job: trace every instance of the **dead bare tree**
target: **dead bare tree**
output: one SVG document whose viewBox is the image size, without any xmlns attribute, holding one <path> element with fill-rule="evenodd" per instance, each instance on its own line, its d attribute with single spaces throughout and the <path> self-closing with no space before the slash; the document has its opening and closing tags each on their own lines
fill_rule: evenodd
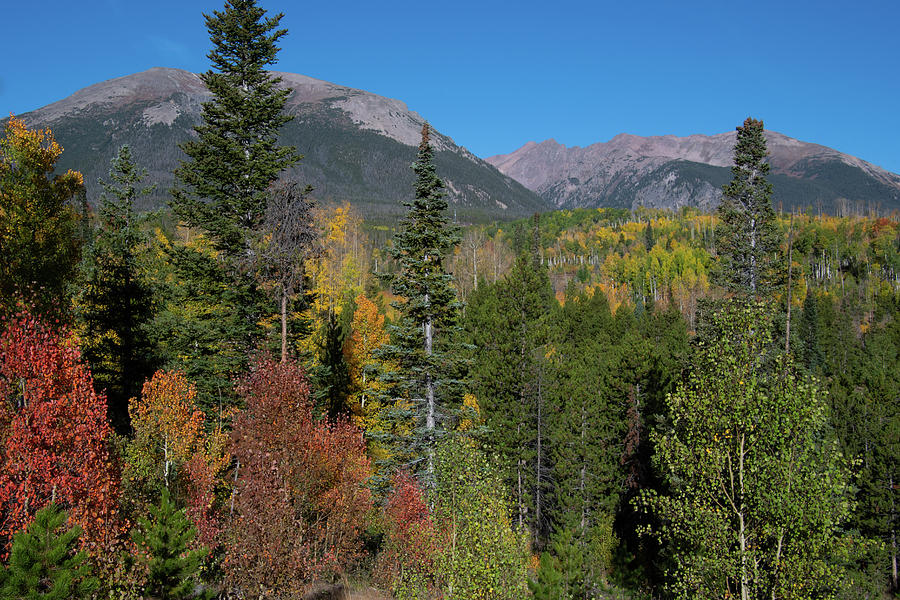
<svg viewBox="0 0 900 600">
<path fill-rule="evenodd" d="M 287 318 L 289 302 L 302 292 L 305 261 L 319 254 L 318 232 L 313 219 L 314 202 L 311 197 L 312 188 L 291 180 L 278 181 L 270 188 L 264 223 L 258 234 L 253 268 L 260 285 L 279 301 L 281 316 L 281 362 L 287 360 Z"/>
</svg>

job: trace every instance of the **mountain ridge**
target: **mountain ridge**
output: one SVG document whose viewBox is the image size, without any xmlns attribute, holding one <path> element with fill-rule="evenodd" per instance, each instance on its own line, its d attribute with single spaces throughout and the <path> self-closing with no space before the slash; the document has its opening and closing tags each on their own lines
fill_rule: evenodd
<svg viewBox="0 0 900 600">
<path fill-rule="evenodd" d="M 693 205 L 709 209 L 716 205 L 721 195 L 721 179 L 730 179 L 735 131 L 712 135 L 664 136 L 638 136 L 622 132 L 606 142 L 568 147 L 551 139 L 540 142 L 530 141 L 511 153 L 492 156 L 484 159 L 538 194 L 558 208 L 606 206 L 677 208 L 682 205 Z M 795 207 L 816 203 L 838 213 L 854 202 L 879 203 L 887 210 L 900 209 L 900 176 L 861 159 L 821 145 L 804 142 L 774 131 L 766 131 L 775 202 Z"/>
<path fill-rule="evenodd" d="M 349 200 L 369 216 L 392 217 L 406 212 L 399 202 L 412 195 L 413 176 L 409 166 L 414 160 L 424 118 L 401 101 L 294 73 L 271 72 L 283 79 L 281 85 L 291 89 L 284 110 L 295 118 L 281 129 L 281 143 L 295 145 L 305 158 L 287 174 L 315 187 L 314 195 L 327 202 Z M 178 146 L 195 134 L 192 127 L 200 123 L 202 104 L 212 97 L 197 74 L 177 69 L 158 67 L 90 85 L 63 99 L 20 116 L 30 127 L 50 127 L 65 150 L 57 166 L 61 169 L 71 168 L 83 171 L 91 203 L 99 198 L 98 178 L 106 178 L 109 162 L 122 144 L 130 144 L 137 164 L 148 169 L 149 181 L 158 187 L 141 208 L 154 208 L 163 204 L 174 181 L 172 171 L 184 157 Z M 437 167 L 446 183 L 450 205 L 464 218 L 479 220 L 520 216 L 548 208 L 538 196 L 453 141 L 450 137 L 436 131 L 432 137 Z"/>
</svg>

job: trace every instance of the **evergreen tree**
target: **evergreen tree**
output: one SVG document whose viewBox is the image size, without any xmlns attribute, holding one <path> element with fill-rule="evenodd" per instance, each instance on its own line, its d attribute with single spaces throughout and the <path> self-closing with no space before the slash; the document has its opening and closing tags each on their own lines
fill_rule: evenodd
<svg viewBox="0 0 900 600">
<path fill-rule="evenodd" d="M 551 449 L 553 462 L 552 478 L 554 483 L 552 520 L 558 536 L 568 536 L 562 543 L 566 545 L 576 545 L 583 569 L 577 598 L 585 598 L 605 580 L 609 565 L 601 550 L 609 546 L 613 538 L 611 525 L 624 481 L 621 465 L 622 443 L 625 432 L 624 404 L 614 380 L 618 354 L 617 342 L 623 336 L 614 334 L 617 324 L 611 315 L 605 294 L 596 292 L 590 297 L 571 288 L 559 315 L 554 359 L 557 373 L 557 383 L 552 396 L 553 404 Z"/>
<path fill-rule="evenodd" d="M 147 333 L 147 326 L 152 316 L 152 291 L 144 279 L 139 259 L 140 247 L 143 241 L 134 205 L 137 199 L 153 190 L 153 186 L 141 187 L 147 171 L 134 164 L 129 146 L 121 147 L 112 162 L 108 181 L 100 181 L 104 189 L 99 210 L 100 229 L 88 248 L 81 265 L 76 304 L 76 313 L 81 331 L 81 348 L 89 364 L 97 387 L 106 390 L 110 420 L 120 433 L 128 430 L 128 399 L 139 395 L 141 383 L 153 372 L 153 349 Z"/>
<path fill-rule="evenodd" d="M 416 177 L 414 200 L 403 203 L 409 211 L 401 223 L 390 251 L 398 266 L 398 272 L 390 280 L 392 291 L 403 299 L 393 304 L 400 314 L 397 325 L 391 327 L 391 343 L 382 348 L 382 357 L 396 365 L 397 369 L 383 375 L 390 394 L 403 400 L 395 413 L 395 419 L 411 422 L 412 431 L 403 444 L 395 448 L 394 458 L 415 464 L 416 470 L 422 472 L 426 484 L 430 486 L 434 475 L 434 448 L 452 411 L 452 403 L 460 398 L 460 380 L 464 369 L 456 342 L 459 306 L 451 276 L 444 269 L 443 261 L 458 241 L 457 229 L 449 224 L 446 214 L 447 205 L 442 181 L 437 176 L 433 160 L 434 153 L 430 143 L 430 125 L 423 125 L 417 159 L 413 166 Z"/>
<path fill-rule="evenodd" d="M 549 335 L 549 322 L 556 304 L 546 268 L 539 265 L 529 253 L 521 253 L 505 281 L 480 287 L 470 298 L 465 320 L 468 341 L 475 347 L 471 374 L 473 389 L 483 410 L 487 427 L 492 432 L 485 442 L 502 457 L 504 482 L 513 492 L 517 525 L 531 530 L 535 544 L 541 544 L 547 530 L 547 492 L 550 463 L 547 441 L 549 428 L 550 366 L 545 356 Z"/>
<path fill-rule="evenodd" d="M 335 312 L 330 311 L 322 325 L 322 344 L 319 350 L 320 361 L 321 367 L 316 374 L 315 383 L 322 393 L 321 397 L 326 412 L 331 420 L 349 416 L 350 409 L 348 400 L 351 386 L 350 374 L 344 351 L 347 328 Z M 353 314 L 352 308 L 345 308 L 345 313 Z"/>
<path fill-rule="evenodd" d="M 203 105 L 201 125 L 194 127 L 198 137 L 181 145 L 188 158 L 176 171 L 178 185 L 172 191 L 172 210 L 188 225 L 200 228 L 208 234 L 216 247 L 234 262 L 250 248 L 250 235 L 263 221 L 267 202 L 267 190 L 283 170 L 291 166 L 299 159 L 293 147 L 278 146 L 278 129 L 293 117 L 281 114 L 290 90 L 276 87 L 281 79 L 270 75 L 264 68 L 277 62 L 278 42 L 288 31 L 277 29 L 283 14 L 265 18 L 265 10 L 257 6 L 255 0 L 227 0 L 223 11 L 204 16 L 214 49 L 207 55 L 215 69 L 201 75 L 201 79 L 213 95 L 213 99 Z"/>
<path fill-rule="evenodd" d="M 650 252 L 653 248 L 655 242 L 655 238 L 651 222 L 652 221 L 648 218 L 647 224 L 644 233 L 644 245 L 647 252 Z"/>
<path fill-rule="evenodd" d="M 203 559 L 208 551 L 204 548 L 191 550 L 196 531 L 186 517 L 184 510 L 178 510 L 170 499 L 168 490 L 163 490 L 160 505 L 151 508 L 151 519 L 139 518 L 139 527 L 132 530 L 132 538 L 142 553 L 138 558 L 147 565 L 148 573 L 145 591 L 158 600 L 177 600 L 208 597 L 206 593 L 196 591 L 198 587 L 198 575 Z"/>
<path fill-rule="evenodd" d="M 778 255 L 780 247 L 781 236 L 776 226 L 775 215 L 771 205 L 772 185 L 765 179 L 770 167 L 765 160 L 768 154 L 762 121 L 748 117 L 737 131 L 731 182 L 723 187 L 723 196 L 717 211 L 720 221 L 715 232 L 718 258 L 717 269 L 714 273 L 716 281 L 728 290 L 747 296 L 764 296 L 771 290 L 781 284 L 783 265 Z"/>
<path fill-rule="evenodd" d="M 193 323 L 171 323 L 173 367 L 183 368 L 197 382 L 206 403 L 230 388 L 232 374 L 244 367 L 259 337 L 261 316 L 272 309 L 252 274 L 257 261 L 254 235 L 263 226 L 269 188 L 282 171 L 300 160 L 293 147 L 278 146 L 278 129 L 291 118 L 281 113 L 290 90 L 277 88 L 280 80 L 263 69 L 277 61 L 278 41 L 287 31 L 278 27 L 282 13 L 268 18 L 254 0 L 228 0 L 223 11 L 204 16 L 214 49 L 208 54 L 214 68 L 200 76 L 214 97 L 203 105 L 202 123 L 195 128 L 198 137 L 181 145 L 187 158 L 176 171 L 176 186 L 172 191 L 172 211 L 187 225 L 200 229 L 212 245 L 212 251 L 200 251 L 194 246 L 173 249 L 177 270 L 186 283 L 188 298 L 200 303 Z"/>
<path fill-rule="evenodd" d="M 799 337 L 802 344 L 797 353 L 802 357 L 802 363 L 813 373 L 818 373 L 823 366 L 823 355 L 820 343 L 819 316 L 817 294 L 812 290 L 808 290 L 802 309 L 799 326 Z"/>
<path fill-rule="evenodd" d="M 98 585 L 98 581 L 91 575 L 86 551 L 75 552 L 81 530 L 76 526 L 70 529 L 65 528 L 66 514 L 51 504 L 36 512 L 34 520 L 26 531 L 21 531 L 14 536 L 8 569 L 0 579 L 4 580 L 0 586 L 0 598 L 12 600 L 64 600 L 76 598 L 89 598 Z"/>
</svg>

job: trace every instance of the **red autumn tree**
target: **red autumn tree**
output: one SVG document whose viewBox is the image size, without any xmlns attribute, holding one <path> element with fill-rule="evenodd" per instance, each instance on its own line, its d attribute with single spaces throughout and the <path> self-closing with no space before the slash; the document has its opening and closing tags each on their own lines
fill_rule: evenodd
<svg viewBox="0 0 900 600">
<path fill-rule="evenodd" d="M 117 511 L 118 475 L 109 447 L 111 431 L 107 418 L 106 397 L 94 391 L 91 374 L 72 338 L 64 331 L 49 326 L 23 311 L 5 322 L 0 337 L 0 546 L 4 555 L 8 550 L 12 535 L 29 524 L 37 511 L 52 501 L 67 511 L 71 520 L 82 528 L 81 545 L 94 557 L 112 547 L 121 532 Z"/>
<path fill-rule="evenodd" d="M 294 362 L 281 363 L 267 359 L 258 362 L 237 388 L 248 408 L 234 419 L 231 449 L 238 471 L 224 537 L 226 548 L 226 571 L 231 583 L 250 595 L 266 595 L 270 589 L 287 596 L 302 594 L 311 581 L 323 576 L 343 573 L 362 552 L 360 536 L 364 518 L 372 505 L 370 492 L 362 486 L 371 471 L 360 431 L 347 421 L 325 422 L 313 418 L 309 397 L 309 383 L 302 368 Z"/>
<path fill-rule="evenodd" d="M 399 472 L 392 479 L 392 490 L 383 509 L 383 524 L 385 536 L 385 546 L 378 558 L 375 572 L 376 578 L 385 585 L 395 588 L 402 586 L 428 588 L 434 585 L 434 559 L 441 545 L 441 532 L 435 526 L 426 502 L 424 490 L 419 482 L 408 473 Z"/>
</svg>

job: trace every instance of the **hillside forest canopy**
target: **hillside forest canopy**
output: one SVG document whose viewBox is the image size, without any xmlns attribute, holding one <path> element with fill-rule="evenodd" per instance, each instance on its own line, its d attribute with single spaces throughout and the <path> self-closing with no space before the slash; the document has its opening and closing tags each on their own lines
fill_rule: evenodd
<svg viewBox="0 0 900 600">
<path fill-rule="evenodd" d="M 426 122 L 412 167 L 414 181 L 393 225 L 365 221 L 352 202 L 323 204 L 307 184 L 283 177 L 303 151 L 279 142 L 287 93 L 269 71 L 289 33 L 254 0 L 233 0 L 207 15 L 211 69 L 201 77 L 213 95 L 174 175 L 168 207 L 151 213 L 135 208 L 153 188 L 127 145 L 111 161 L 98 198 L 87 198 L 82 173 L 55 169 L 63 151 L 50 129 L 31 129 L 15 116 L 7 120 L 0 150 L 0 598 L 326 598 L 602 600 L 606 599 L 887 599 L 900 595 L 897 548 L 900 409 L 900 221 L 896 215 L 834 216 L 773 210 L 763 123 L 751 117 L 738 126 L 732 171 L 717 211 L 602 208 L 556 211 L 508 222 L 462 226 L 453 219 Z"/>
</svg>

